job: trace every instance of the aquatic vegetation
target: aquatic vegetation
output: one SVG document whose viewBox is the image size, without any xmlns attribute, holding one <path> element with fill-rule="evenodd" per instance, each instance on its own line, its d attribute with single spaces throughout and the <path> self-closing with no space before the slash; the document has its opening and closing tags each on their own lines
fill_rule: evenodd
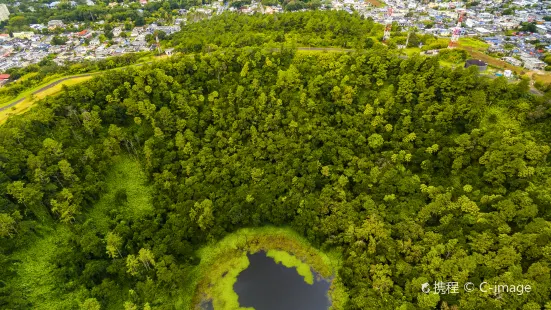
<svg viewBox="0 0 551 310">
<path fill-rule="evenodd" d="M 314 276 L 309 265 L 303 262 L 294 256 L 285 251 L 275 250 L 268 250 L 267 256 L 273 258 L 276 263 L 280 263 L 288 268 L 296 268 L 299 275 L 304 276 L 304 281 L 310 285 L 314 283 Z"/>
</svg>

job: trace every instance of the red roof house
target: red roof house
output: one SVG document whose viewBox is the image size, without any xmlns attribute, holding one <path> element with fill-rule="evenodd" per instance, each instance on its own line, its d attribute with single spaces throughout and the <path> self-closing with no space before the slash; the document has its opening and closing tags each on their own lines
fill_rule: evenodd
<svg viewBox="0 0 551 310">
<path fill-rule="evenodd" d="M 0 80 L 6 80 L 10 78 L 10 75 L 8 74 L 0 74 Z"/>
</svg>

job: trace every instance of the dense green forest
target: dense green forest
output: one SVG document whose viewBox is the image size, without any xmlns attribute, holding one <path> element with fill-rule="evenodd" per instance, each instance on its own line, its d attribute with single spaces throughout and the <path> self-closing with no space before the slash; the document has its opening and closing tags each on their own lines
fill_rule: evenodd
<svg viewBox="0 0 551 310">
<path fill-rule="evenodd" d="M 349 297 L 343 309 L 502 309 L 551 309 L 551 184 L 549 99 L 528 94 L 528 81 L 510 85 L 504 77 L 491 80 L 480 76 L 477 70 L 440 68 L 437 58 L 398 58 L 397 52 L 379 44 L 358 53 L 303 53 L 281 44 L 278 49 L 257 47 L 253 40 L 231 47 L 218 34 L 210 42 L 225 48 L 205 54 L 175 56 L 157 64 L 108 72 L 81 85 L 72 86 L 58 96 L 46 98 L 26 114 L 12 117 L 0 128 L 0 239 L 0 278 L 0 309 L 191 309 L 182 297 L 194 295 L 194 287 L 189 287 L 192 270 L 201 263 L 196 250 L 243 227 L 284 226 L 292 228 L 319 249 L 341 252 L 342 262 L 338 275 Z M 532 293 L 520 295 L 475 292 L 443 295 L 421 293 L 421 283 L 438 281 L 531 284 Z M 355 26 L 342 27 L 339 38 L 348 43 L 354 36 Z M 175 37 L 175 44 L 186 50 L 195 38 Z M 296 36 L 308 41 L 307 32 L 325 34 L 309 28 Z M 227 35 L 236 35 L 228 23 Z M 267 34 L 273 23 L 264 23 Z"/>
<path fill-rule="evenodd" d="M 339 47 L 351 49 L 357 49 L 370 48 L 382 41 L 384 26 L 374 22 L 371 18 L 366 18 L 355 12 L 351 14 L 344 11 L 307 11 L 291 13 L 270 15 L 263 15 L 259 14 L 251 15 L 226 13 L 183 26 L 181 31 L 165 39 L 164 45 L 172 46 L 185 53 L 198 52 L 207 52 L 227 47 L 263 46 L 269 45 L 276 48 L 283 43 L 293 43 L 298 46 L 319 47 Z M 440 42 L 434 35 L 419 34 L 412 31 L 408 45 L 410 47 L 416 47 L 423 42 L 425 49 L 443 48 L 447 46 L 447 41 Z M 393 36 L 389 43 L 389 48 L 394 48 L 398 44 L 405 44 L 408 33 L 396 24 L 392 28 Z"/>
<path fill-rule="evenodd" d="M 218 48 L 229 47 L 262 46 L 269 43 L 277 46 L 283 42 L 295 42 L 299 45 L 310 46 L 335 46 L 353 48 L 359 48 L 374 44 L 372 37 L 376 38 L 383 35 L 383 26 L 361 17 L 357 13 L 352 15 L 343 11 L 326 12 L 318 11 L 309 11 L 290 14 L 262 15 L 245 15 L 228 13 L 216 16 L 209 20 L 204 20 L 186 25 L 177 33 L 167 39 L 173 46 L 184 52 L 212 51 Z"/>
</svg>

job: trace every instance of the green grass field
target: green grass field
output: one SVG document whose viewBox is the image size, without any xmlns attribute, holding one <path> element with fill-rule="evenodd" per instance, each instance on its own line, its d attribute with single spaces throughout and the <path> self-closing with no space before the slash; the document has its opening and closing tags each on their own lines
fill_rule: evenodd
<svg viewBox="0 0 551 310">
<path fill-rule="evenodd" d="M 443 67 L 452 68 L 456 68 L 463 67 L 465 66 L 465 62 L 454 63 L 442 60 L 439 60 L 439 64 Z"/>
<path fill-rule="evenodd" d="M 68 86 L 75 85 L 82 82 L 86 81 L 92 78 L 92 76 L 86 76 L 82 77 L 76 77 L 62 82 L 35 95 L 31 95 L 31 93 L 40 88 L 50 83 L 43 84 L 40 86 L 24 93 L 27 97 L 27 98 L 13 107 L 9 109 L 0 112 L 0 124 L 2 124 L 10 115 L 14 115 L 22 113 L 27 111 L 35 102 L 48 96 L 54 95 L 63 90 L 63 86 Z M 24 97 L 23 95 L 19 95 L 17 100 Z M 14 101 L 16 100 L 11 100 L 10 103 Z"/>
<path fill-rule="evenodd" d="M 402 50 L 408 57 L 412 57 L 416 55 L 420 55 L 421 51 L 421 48 L 413 47 L 409 47 L 411 48 L 406 48 Z"/>
<path fill-rule="evenodd" d="M 474 38 L 470 38 L 464 37 L 459 39 L 459 44 L 462 46 L 467 47 L 471 47 L 476 49 L 485 50 L 490 46 L 489 44 L 483 41 Z"/>
<path fill-rule="evenodd" d="M 68 76 L 64 76 L 56 75 L 43 80 L 41 84 L 25 91 L 21 93 L 14 98 L 11 98 L 2 102 L 0 102 L 0 107 L 2 107 L 10 104 L 13 102 L 25 97 L 29 96 L 34 92 L 50 84 L 62 79 L 67 78 L 78 78 L 83 75 Z"/>
</svg>

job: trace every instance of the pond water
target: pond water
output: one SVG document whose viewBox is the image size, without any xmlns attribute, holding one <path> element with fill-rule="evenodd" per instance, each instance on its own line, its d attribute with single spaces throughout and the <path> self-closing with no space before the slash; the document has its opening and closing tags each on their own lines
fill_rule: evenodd
<svg viewBox="0 0 551 310">
<path fill-rule="evenodd" d="M 305 282 L 303 277 L 298 274 L 295 268 L 289 268 L 277 263 L 263 252 L 259 252 L 248 256 L 250 263 L 249 267 L 240 273 L 234 286 L 234 291 L 238 294 L 240 307 L 252 307 L 256 310 L 327 310 L 330 305 L 328 294 L 330 282 L 316 275 L 312 285 Z"/>
</svg>

